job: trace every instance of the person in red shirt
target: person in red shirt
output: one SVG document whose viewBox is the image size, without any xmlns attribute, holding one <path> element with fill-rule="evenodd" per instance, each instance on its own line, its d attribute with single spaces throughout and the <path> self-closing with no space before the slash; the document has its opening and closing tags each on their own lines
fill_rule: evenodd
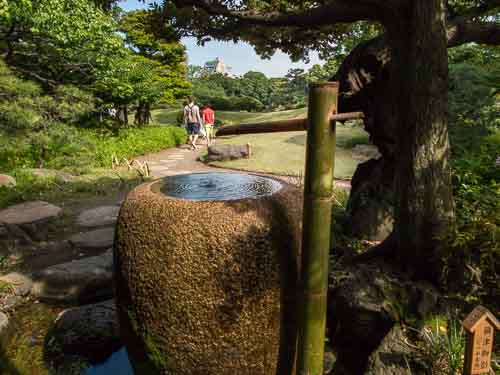
<svg viewBox="0 0 500 375">
<path fill-rule="evenodd" d="M 206 104 L 208 105 L 205 105 L 202 111 L 202 118 L 205 129 L 207 140 L 207 145 L 210 146 L 211 142 L 214 137 L 214 128 L 215 114 L 213 110 L 210 106 L 210 104 Z"/>
</svg>

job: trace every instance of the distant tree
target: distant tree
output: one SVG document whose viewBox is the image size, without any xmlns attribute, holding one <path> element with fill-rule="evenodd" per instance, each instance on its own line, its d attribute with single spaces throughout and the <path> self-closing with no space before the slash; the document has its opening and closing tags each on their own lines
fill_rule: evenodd
<svg viewBox="0 0 500 375">
<path fill-rule="evenodd" d="M 53 87 L 61 83 L 76 83 L 83 85 L 92 81 L 95 71 L 106 68 L 114 58 L 124 52 L 122 39 L 116 34 L 116 25 L 111 16 L 87 0 L 75 0 L 70 2 L 63 0 L 25 0 L 21 1 L 3 0 L 4 6 L 0 6 L 0 52 L 6 63 L 18 72 L 41 83 L 45 88 Z"/>
<path fill-rule="evenodd" d="M 189 81 L 192 81 L 201 77 L 203 71 L 203 67 L 195 65 L 188 65 L 187 70 L 187 77 Z"/>
<path fill-rule="evenodd" d="M 243 75 L 243 76 L 240 80 L 240 87 L 242 96 L 252 97 L 254 98 L 266 106 L 270 105 L 270 98 L 272 90 L 272 86 L 270 81 L 263 73 L 254 71 L 249 71 Z"/>
<path fill-rule="evenodd" d="M 173 28 L 164 22 L 158 14 L 152 11 L 140 10 L 126 13 L 120 23 L 120 29 L 125 33 L 126 43 L 131 47 L 133 52 L 141 55 L 143 59 L 134 59 L 144 64 L 144 69 L 154 67 L 145 81 L 141 83 L 142 95 L 137 95 L 138 103 L 135 121 L 138 125 L 148 124 L 151 117 L 151 104 L 157 101 L 170 102 L 188 95 L 191 91 L 191 87 L 186 78 L 187 71 L 185 64 L 186 59 L 184 46 L 179 41 L 179 36 Z M 159 29 L 150 26 L 158 22 L 163 26 Z M 160 88 L 162 92 L 158 96 Z"/>
</svg>

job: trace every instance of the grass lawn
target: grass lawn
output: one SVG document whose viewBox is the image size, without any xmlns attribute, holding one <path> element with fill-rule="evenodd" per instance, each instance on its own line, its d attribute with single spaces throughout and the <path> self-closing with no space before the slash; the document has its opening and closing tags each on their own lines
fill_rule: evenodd
<svg viewBox="0 0 500 375">
<path fill-rule="evenodd" d="M 297 174 L 304 173 L 306 132 L 286 132 L 279 133 L 253 134 L 221 137 L 217 138 L 217 144 L 242 144 L 251 143 L 253 150 L 253 155 L 251 159 L 243 159 L 231 161 L 212 163 L 217 166 L 247 170 L 280 174 Z M 360 126 L 337 124 L 337 144 L 335 160 L 335 177 L 341 179 L 350 179 L 358 164 L 367 158 L 353 153 L 353 147 L 358 144 L 369 144 L 368 135 Z M 306 116 L 307 108 L 275 112 L 260 113 L 216 111 L 216 118 L 220 119 L 225 125 L 274 121 Z M 175 124 L 179 110 L 152 110 L 153 121 L 160 124 Z"/>
<path fill-rule="evenodd" d="M 243 144 L 250 143 L 252 147 L 252 158 L 244 159 L 212 163 L 217 166 L 280 174 L 304 174 L 306 132 L 284 132 L 282 133 L 252 134 L 221 137 L 217 138 L 217 144 Z M 335 177 L 341 179 L 350 179 L 360 161 L 361 157 L 353 158 L 352 146 L 368 143 L 368 135 L 362 128 L 355 126 L 338 124 L 337 129 L 337 145 L 335 157 Z"/>
<path fill-rule="evenodd" d="M 216 111 L 215 115 L 217 119 L 221 120 L 225 125 L 254 122 L 262 122 L 272 120 L 280 120 L 293 118 L 302 116 L 306 116 L 306 108 L 276 112 L 257 113 L 245 112 Z M 179 108 L 180 109 L 163 109 L 153 110 L 152 113 L 153 123 L 162 124 L 176 124 L 178 114 L 183 109 Z"/>
</svg>

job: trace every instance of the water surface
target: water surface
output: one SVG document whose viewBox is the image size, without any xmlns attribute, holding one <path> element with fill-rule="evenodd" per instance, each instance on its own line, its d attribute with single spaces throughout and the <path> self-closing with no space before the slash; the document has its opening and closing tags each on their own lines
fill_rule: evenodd
<svg viewBox="0 0 500 375">
<path fill-rule="evenodd" d="M 165 195 L 178 198 L 201 201 L 215 201 L 234 200 L 246 198 L 257 198 L 270 195 L 278 191 L 282 188 L 282 183 L 274 179 L 257 175 L 240 173 L 207 172 L 209 173 L 198 173 L 170 176 L 162 179 L 153 186 L 153 190 L 158 190 Z"/>
<path fill-rule="evenodd" d="M 91 367 L 85 370 L 85 372 L 81 375 L 134 375 L 132 367 L 129 360 L 127 352 L 125 346 L 123 348 L 115 352 L 104 362 Z"/>
</svg>

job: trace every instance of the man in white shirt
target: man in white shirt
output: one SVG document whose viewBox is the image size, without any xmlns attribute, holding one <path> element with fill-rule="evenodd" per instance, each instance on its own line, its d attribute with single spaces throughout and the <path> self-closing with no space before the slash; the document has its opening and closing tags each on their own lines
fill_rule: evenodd
<svg viewBox="0 0 500 375">
<path fill-rule="evenodd" d="M 184 121 L 187 127 L 189 137 L 189 141 L 192 147 L 191 149 L 193 150 L 197 149 L 196 143 L 198 136 L 200 132 L 200 128 L 202 124 L 202 120 L 201 120 L 199 107 L 195 103 L 193 99 L 190 96 L 188 99 L 188 104 L 184 108 Z"/>
</svg>

